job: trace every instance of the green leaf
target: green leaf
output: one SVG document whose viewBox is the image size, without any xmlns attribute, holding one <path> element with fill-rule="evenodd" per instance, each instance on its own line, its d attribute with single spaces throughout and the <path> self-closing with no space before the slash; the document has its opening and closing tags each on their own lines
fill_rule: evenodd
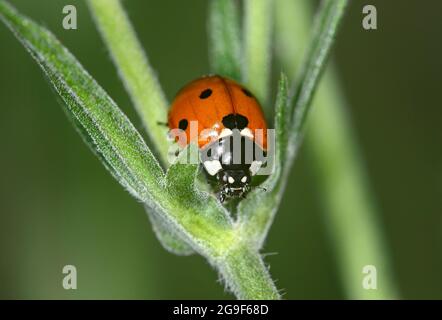
<svg viewBox="0 0 442 320">
<path fill-rule="evenodd" d="M 140 44 L 128 18 L 119 0 L 87 0 L 88 5 L 104 41 L 108 48 L 115 65 L 122 80 L 145 127 L 146 131 L 149 135 L 153 144 L 161 157 L 162 162 L 164 166 L 168 166 L 167 156 L 168 148 L 170 144 L 167 140 L 167 127 L 157 124 L 167 122 L 167 117 L 168 103 L 155 74 Z"/>
<path fill-rule="evenodd" d="M 164 184 L 167 192 L 176 200 L 180 202 L 183 206 L 191 208 L 193 206 L 201 207 L 200 199 L 201 195 L 196 189 L 195 185 L 195 181 L 198 170 L 197 162 L 187 164 L 190 157 L 189 154 L 198 155 L 198 149 L 193 144 L 181 151 L 174 164 L 168 169 Z M 180 255 L 189 255 L 195 253 L 195 251 L 190 244 L 186 241 L 184 235 L 170 224 L 166 222 L 162 217 L 158 215 L 153 211 L 146 207 L 146 210 L 153 225 L 154 231 L 162 245 L 170 252 Z"/>
<path fill-rule="evenodd" d="M 213 197 L 195 190 L 185 196 L 188 202 L 183 201 L 183 188 L 189 188 L 186 184 L 188 180 L 179 182 L 179 179 L 189 178 L 189 165 L 174 164 L 170 167 L 166 178 L 161 168 L 138 133 L 129 121 L 104 91 L 87 73 L 70 53 L 55 38 L 50 32 L 17 13 L 10 5 L 0 0 L 0 16 L 37 61 L 62 99 L 68 116 L 73 120 L 86 140 L 115 177 L 139 199 L 145 203 L 163 218 L 165 222 L 192 241 L 201 254 L 219 255 L 230 245 L 234 238 L 230 221 L 228 215 Z M 177 183 L 176 188 L 170 184 L 172 180 Z M 193 171 L 196 166 L 190 165 Z"/>
<path fill-rule="evenodd" d="M 273 115 L 273 111 L 269 102 L 271 65 L 272 47 L 271 49 L 273 24 L 272 17 L 272 8 L 273 10 L 272 0 L 244 0 L 244 69 L 244 84 L 251 90 L 261 103 L 267 116 Z"/>
<path fill-rule="evenodd" d="M 198 190 L 195 182 L 199 169 L 199 149 L 193 144 L 190 145 L 181 151 L 177 159 L 168 169 L 164 182 L 164 192 L 167 196 L 168 202 L 166 205 L 170 208 L 171 214 L 175 221 L 171 220 L 163 219 L 163 225 L 176 237 L 191 245 L 194 250 L 210 259 L 218 255 L 222 255 L 235 241 L 235 235 L 233 231 L 233 222 L 228 213 L 219 203 L 214 196 L 205 192 Z"/>
<path fill-rule="evenodd" d="M 67 114 L 78 127 L 81 134 L 120 183 L 124 186 L 136 197 L 145 203 L 164 219 L 164 223 L 192 241 L 201 253 L 209 255 L 220 254 L 228 247 L 233 239 L 230 221 L 227 214 L 214 198 L 204 193 L 193 192 L 185 196 L 188 202 L 183 201 L 183 188 L 188 188 L 187 181 L 177 181 L 189 177 L 189 165 L 174 164 L 169 169 L 167 179 L 158 163 L 138 133 L 129 121 L 106 93 L 87 73 L 73 56 L 58 41 L 50 32 L 17 13 L 13 8 L 4 1 L 0 1 L 0 17 L 11 29 L 36 60 L 63 101 Z M 178 184 L 176 188 L 168 183 L 172 180 Z M 194 165 L 190 165 L 192 170 L 196 170 Z"/>
<path fill-rule="evenodd" d="M 123 82 L 144 124 L 145 128 L 161 158 L 164 167 L 168 167 L 169 163 L 167 157 L 170 144 L 167 140 L 167 127 L 158 124 L 167 122 L 167 111 L 168 105 L 162 89 L 142 47 L 120 1 L 116 0 L 88 0 L 87 2 L 102 37 L 109 50 L 114 63 Z M 166 249 L 174 253 L 185 255 L 189 254 L 192 250 L 187 243 L 183 242 L 166 229 L 157 214 L 146 206 L 146 211 L 150 219 L 157 237 Z"/>
<path fill-rule="evenodd" d="M 291 151 L 291 147 L 289 144 L 287 132 L 289 132 L 291 123 L 289 115 L 288 86 L 288 80 L 285 74 L 282 73 L 279 81 L 278 88 L 278 92 L 276 100 L 275 109 L 275 120 L 276 142 L 276 147 L 277 165 L 283 168 L 286 160 L 287 160 L 287 154 Z"/>
<path fill-rule="evenodd" d="M 181 151 L 174 163 L 168 170 L 166 176 L 166 189 L 177 198 L 181 198 L 183 203 L 189 205 L 188 201 L 192 198 L 198 198 L 199 195 L 194 196 L 198 191 L 195 186 L 195 181 L 199 165 L 199 148 L 192 143 Z"/>
<path fill-rule="evenodd" d="M 73 56 L 49 31 L 23 16 L 17 13 L 15 9 L 4 1 L 0 1 L 0 18 L 11 30 L 29 52 L 39 65 L 53 87 L 64 103 L 65 110 L 68 116 L 77 127 L 85 140 L 100 158 L 113 175 L 130 193 L 143 202 L 149 201 L 152 197 L 152 193 L 160 192 L 160 182 L 164 173 L 139 134 L 127 118 L 103 89 L 93 79 Z"/>
<path fill-rule="evenodd" d="M 238 81 L 241 81 L 242 60 L 240 40 L 239 36 L 240 32 L 238 8 L 234 0 L 210 0 L 209 19 L 209 45 L 211 68 L 214 73 L 231 78 Z"/>
<path fill-rule="evenodd" d="M 195 253 L 192 247 L 172 228 L 170 228 L 163 218 L 150 208 L 146 206 L 145 209 L 152 224 L 155 234 L 162 245 L 166 250 L 177 255 L 190 255 Z"/>
</svg>

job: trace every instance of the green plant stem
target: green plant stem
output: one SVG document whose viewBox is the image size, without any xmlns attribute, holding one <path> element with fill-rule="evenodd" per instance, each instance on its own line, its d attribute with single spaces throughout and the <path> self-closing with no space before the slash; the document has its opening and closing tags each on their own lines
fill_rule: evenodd
<svg viewBox="0 0 442 320">
<path fill-rule="evenodd" d="M 240 38 L 240 30 L 238 6 L 233 0 L 210 0 L 208 28 L 209 32 L 209 41 L 210 61 L 212 68 L 216 73 L 241 82 L 241 70 L 242 56 Z"/>
<path fill-rule="evenodd" d="M 261 257 L 257 251 L 245 245 L 239 245 L 228 252 L 228 253 L 218 264 L 218 268 L 229 289 L 240 299 L 244 299 L 248 300 L 255 299 L 275 300 L 280 299 L 280 295 L 277 290 Z"/>
<path fill-rule="evenodd" d="M 247 86 L 256 96 L 261 103 L 268 117 L 272 114 L 272 109 L 273 105 L 269 104 L 270 82 L 271 61 L 272 25 L 273 21 L 272 8 L 272 0 L 245 0 L 244 5 L 244 68 L 243 73 L 244 77 L 244 81 Z"/>
<path fill-rule="evenodd" d="M 157 123 L 167 122 L 167 112 L 168 104 L 155 74 L 140 44 L 129 20 L 119 0 L 87 0 L 88 3 L 98 28 L 108 48 L 122 80 L 139 114 L 155 148 L 159 154 L 163 164 L 167 167 L 169 164 L 167 157 L 169 144 L 167 140 L 167 128 Z"/>
<path fill-rule="evenodd" d="M 293 110 L 292 121 L 291 144 L 297 149 L 302 141 L 302 134 L 303 136 L 305 122 L 311 108 L 311 103 L 319 83 L 320 78 L 325 68 L 330 51 L 335 39 L 336 33 L 344 15 L 349 0 L 323 0 L 317 17 L 313 27 L 313 32 L 312 39 L 305 56 L 300 64 L 300 70 L 294 82 L 293 89 L 293 100 L 291 104 Z"/>
<path fill-rule="evenodd" d="M 308 132 L 306 136 L 306 149 L 313 161 L 316 172 L 318 187 L 323 196 L 325 219 L 337 255 L 342 280 L 348 297 L 354 299 L 374 298 L 379 299 L 389 299 L 397 297 L 397 292 L 392 278 L 389 258 L 386 252 L 386 247 L 378 221 L 378 213 L 374 207 L 365 172 L 359 155 L 359 151 L 353 137 L 355 136 L 346 114 L 342 92 L 332 67 L 326 73 L 316 95 L 313 105 L 316 110 L 310 115 Z M 277 0 L 275 10 L 278 23 L 276 37 L 279 44 L 292 42 L 293 38 L 304 39 L 308 37 L 311 21 L 297 18 L 311 16 L 309 4 L 305 1 Z M 288 70 L 295 70 L 301 65 L 302 47 L 280 45 L 277 51 L 284 67 Z M 378 290 L 365 290 L 362 286 L 363 275 L 362 268 L 366 265 L 373 265 L 377 268 L 378 280 Z"/>
</svg>

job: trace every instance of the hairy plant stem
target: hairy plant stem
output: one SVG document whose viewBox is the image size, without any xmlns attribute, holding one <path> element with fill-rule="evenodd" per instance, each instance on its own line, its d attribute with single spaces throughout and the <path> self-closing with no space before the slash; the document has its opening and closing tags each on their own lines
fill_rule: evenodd
<svg viewBox="0 0 442 320">
<path fill-rule="evenodd" d="M 257 250 L 248 245 L 240 244 L 229 250 L 227 254 L 223 258 L 217 265 L 218 270 L 225 281 L 228 287 L 239 299 L 254 300 L 258 299 L 275 300 L 280 299 L 280 295 L 270 276 L 269 272 Z"/>
</svg>

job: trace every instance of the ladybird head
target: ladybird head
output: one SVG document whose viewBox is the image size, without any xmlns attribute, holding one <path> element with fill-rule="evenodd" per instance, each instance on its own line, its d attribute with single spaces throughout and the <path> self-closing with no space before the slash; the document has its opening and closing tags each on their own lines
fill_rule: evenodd
<svg viewBox="0 0 442 320">
<path fill-rule="evenodd" d="M 218 177 L 220 181 L 222 181 L 221 195 L 220 199 L 224 200 L 225 198 L 240 197 L 244 196 L 248 192 L 250 188 L 249 183 L 250 185 L 251 178 L 249 170 L 245 170 L 239 169 L 241 170 L 223 170 L 219 172 Z"/>
</svg>

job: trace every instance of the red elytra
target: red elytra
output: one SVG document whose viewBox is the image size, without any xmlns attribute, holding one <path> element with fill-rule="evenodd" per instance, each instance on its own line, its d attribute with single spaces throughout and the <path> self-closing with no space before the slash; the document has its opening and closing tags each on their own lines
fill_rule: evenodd
<svg viewBox="0 0 442 320">
<path fill-rule="evenodd" d="M 179 91 L 173 102 L 168 115 L 168 125 L 170 129 L 181 129 L 185 131 L 187 138 L 185 145 L 191 141 L 197 141 L 200 148 L 217 139 L 222 133 L 225 128 L 230 130 L 237 129 L 250 138 L 257 144 L 265 150 L 267 149 L 267 124 L 261 106 L 255 97 L 244 87 L 233 80 L 216 75 L 199 78 L 191 82 Z M 191 121 L 197 121 L 198 129 L 191 133 L 190 126 Z M 257 134 L 257 129 L 262 131 Z"/>
</svg>

